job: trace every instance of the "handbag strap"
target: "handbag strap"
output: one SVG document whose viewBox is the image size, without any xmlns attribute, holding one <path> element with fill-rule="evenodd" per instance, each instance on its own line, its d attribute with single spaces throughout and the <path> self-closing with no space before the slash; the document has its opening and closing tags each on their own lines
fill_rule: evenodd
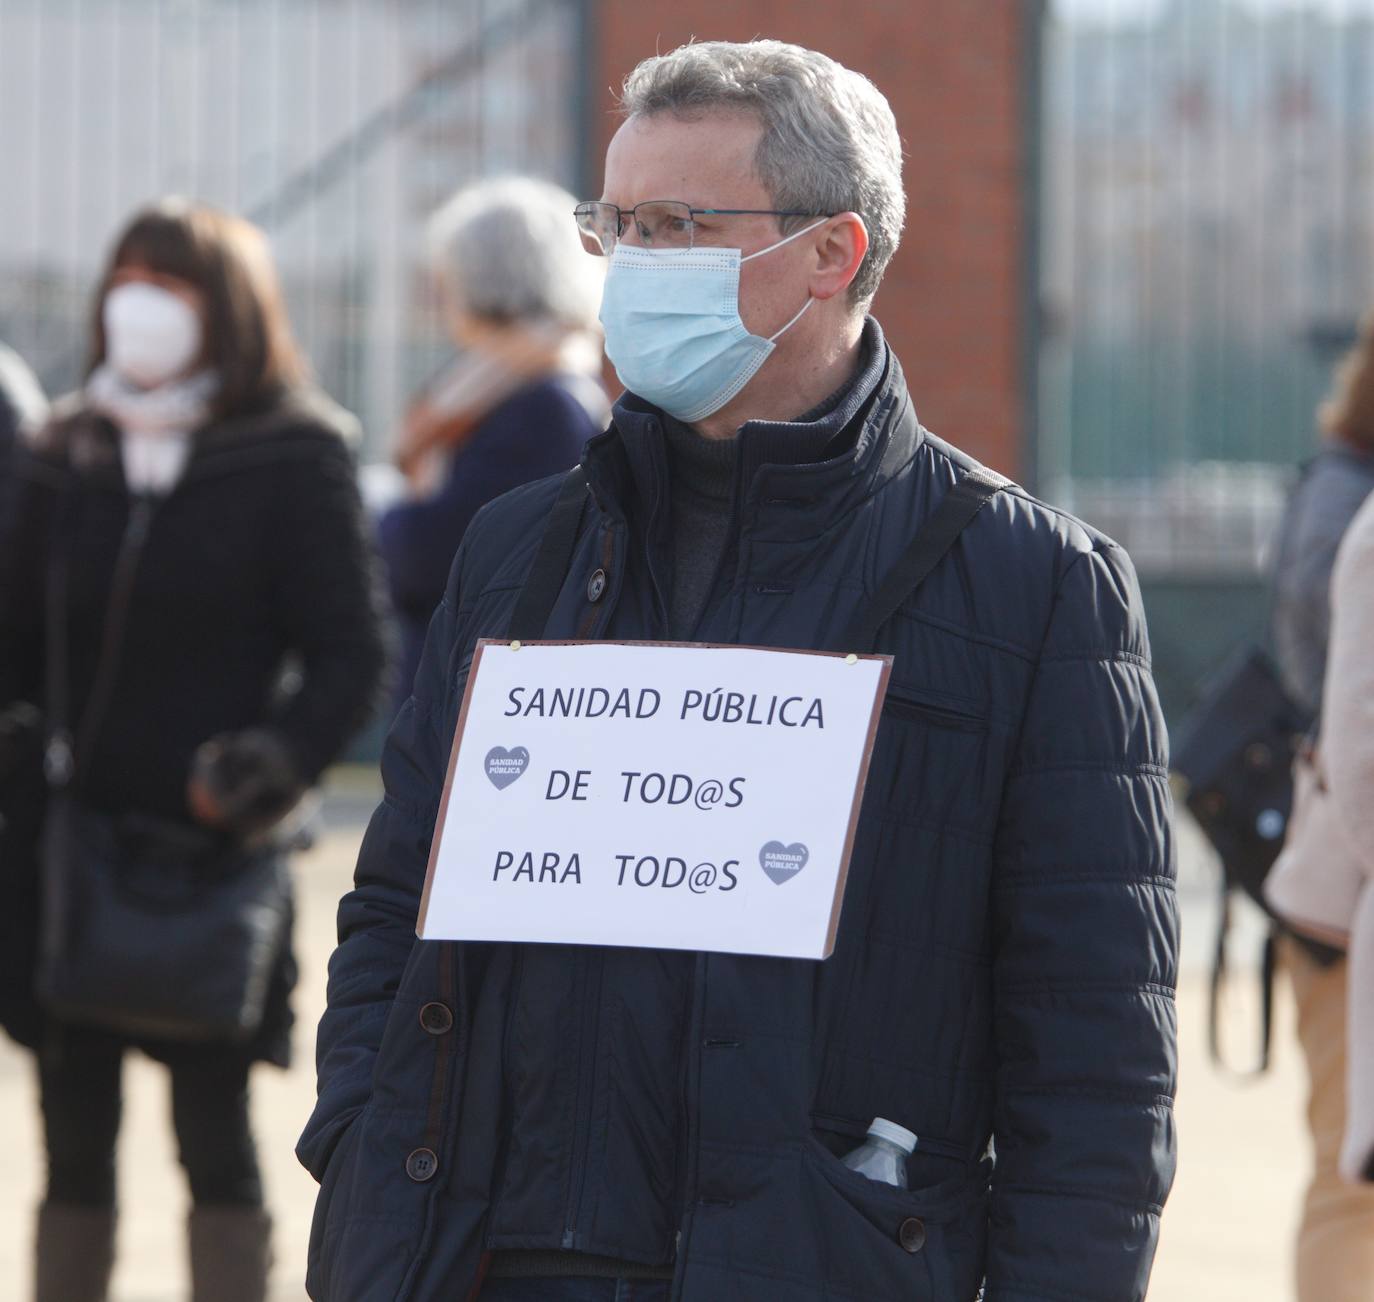
<svg viewBox="0 0 1374 1302">
<path fill-rule="evenodd" d="M 989 470 L 980 467 L 966 471 L 948 491 L 880 585 L 875 594 L 849 625 L 839 651 L 868 652 L 873 649 L 880 629 L 939 564 L 963 531 L 998 492 L 1010 486 L 1011 481 Z"/>
<path fill-rule="evenodd" d="M 1259 1047 L 1254 1066 L 1244 1069 L 1231 1066 L 1222 1047 L 1220 1026 L 1222 1006 L 1228 981 L 1227 940 L 1231 922 L 1231 905 L 1233 890 L 1223 876 L 1220 890 L 1219 911 L 1209 983 L 1208 1030 L 1209 1057 L 1217 1068 L 1238 1079 L 1253 1079 L 1265 1074 L 1270 1066 L 1277 956 L 1278 927 L 1272 923 L 1262 944 L 1259 974 L 1261 995 Z"/>
<path fill-rule="evenodd" d="M 568 473 L 549 516 L 529 574 L 517 600 L 510 622 L 508 637 L 520 640 L 535 640 L 542 636 L 569 569 L 590 494 L 583 468 L 577 465 Z"/>
<path fill-rule="evenodd" d="M 67 786 L 74 775 L 74 753 L 69 718 L 68 690 L 69 686 L 67 624 L 68 566 L 60 531 L 65 520 L 68 494 L 64 494 L 55 517 L 50 549 L 44 608 L 45 704 L 48 736 L 44 756 L 44 773 L 50 788 L 57 789 Z"/>
<path fill-rule="evenodd" d="M 71 787 L 77 781 L 79 757 L 88 757 L 111 701 L 135 578 L 158 499 L 141 495 L 133 499 L 116 558 L 97 663 L 86 707 L 78 723 L 70 718 L 69 554 L 68 543 L 60 528 L 55 531 L 50 558 L 45 617 L 46 641 L 46 690 L 49 720 L 49 738 L 43 766 L 49 785 L 56 790 Z M 57 519 L 64 520 L 70 513 L 62 509 Z M 70 500 L 70 486 L 64 493 Z"/>
</svg>

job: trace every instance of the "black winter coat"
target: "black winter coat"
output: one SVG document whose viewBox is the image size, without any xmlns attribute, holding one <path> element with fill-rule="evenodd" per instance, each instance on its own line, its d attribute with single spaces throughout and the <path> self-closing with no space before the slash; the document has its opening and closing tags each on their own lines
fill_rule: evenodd
<svg viewBox="0 0 1374 1302">
<path fill-rule="evenodd" d="M 681 1155 L 680 1183 L 644 1217 L 666 1222 L 677 1302 L 971 1302 L 985 1278 L 988 1302 L 1141 1302 L 1174 1164 L 1176 910 L 1165 731 L 1153 688 L 1140 598 L 1129 560 L 1108 540 L 1013 488 L 998 495 L 878 638 L 895 663 L 857 831 L 835 954 L 821 963 L 703 953 L 691 961 L 681 1114 L 675 1119 L 653 1065 L 634 1055 L 634 1027 L 678 1013 L 655 1004 L 654 951 L 541 946 L 540 964 L 565 963 L 546 1039 L 524 1038 L 522 1083 L 504 1078 L 531 947 L 415 941 L 413 928 L 452 737 L 476 638 L 504 635 L 560 482 L 554 479 L 509 493 L 477 517 L 460 551 L 415 684 L 382 758 L 387 793 L 364 839 L 354 891 L 344 899 L 318 1047 L 319 1101 L 297 1153 L 320 1180 L 307 1287 L 320 1302 L 449 1302 L 470 1297 L 512 1163 L 528 1164 L 522 1188 L 544 1181 L 579 1250 L 615 1252 L 617 1231 L 564 1191 L 638 1179 L 630 1137 L 673 1123 Z M 697 634 L 700 640 L 830 650 L 969 460 L 921 428 L 891 356 L 853 448 L 827 463 L 760 467 L 740 490 L 737 540 Z M 666 461 L 659 413 L 628 396 L 583 461 L 596 498 L 545 636 L 654 640 L 665 636 Z M 896 1121 L 922 1137 L 910 1192 L 868 1182 L 835 1157 L 875 1115 Z M 588 1100 L 545 1088 L 542 1132 L 506 1152 L 510 1101 L 558 1075 L 571 1042 L 600 1085 Z M 588 578 L 599 567 L 609 576 L 604 597 L 589 601 Z"/>
<path fill-rule="evenodd" d="M 88 754 L 78 755 L 80 795 L 91 806 L 114 815 L 133 811 L 190 822 L 185 790 L 195 748 L 218 733 L 268 726 L 284 737 L 300 778 L 310 784 L 342 750 L 375 705 L 384 661 L 373 563 L 346 438 L 351 418 L 320 396 L 302 393 L 284 397 L 264 409 L 201 428 L 183 478 L 157 506 L 137 569 L 109 707 Z M 116 556 L 130 510 L 114 426 L 85 408 L 56 417 L 21 468 L 16 526 L 0 559 L 0 702 L 44 699 L 46 578 L 53 547 L 67 549 L 70 718 L 81 720 L 99 660 Z M 295 966 L 285 953 L 257 1053 L 284 1065 L 289 1051 L 289 993 Z M 283 667 L 294 668 L 294 690 L 282 691 Z"/>
</svg>

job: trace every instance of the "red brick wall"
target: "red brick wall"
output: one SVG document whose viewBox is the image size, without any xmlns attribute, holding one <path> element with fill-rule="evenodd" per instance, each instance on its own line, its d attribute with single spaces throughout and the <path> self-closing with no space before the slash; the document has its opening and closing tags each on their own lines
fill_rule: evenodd
<svg viewBox="0 0 1374 1302">
<path fill-rule="evenodd" d="M 592 6 L 591 128 L 602 149 L 617 125 L 613 92 L 638 60 L 692 38 L 739 40 L 769 36 L 817 48 L 872 79 L 891 102 L 906 151 L 907 225 L 900 250 L 888 270 L 873 309 L 902 361 L 920 417 L 929 428 L 1006 473 L 1023 474 L 1023 219 L 1021 78 L 1024 4 L 1019 0 L 701 0 L 674 6 L 649 0 L 600 0 Z"/>
</svg>

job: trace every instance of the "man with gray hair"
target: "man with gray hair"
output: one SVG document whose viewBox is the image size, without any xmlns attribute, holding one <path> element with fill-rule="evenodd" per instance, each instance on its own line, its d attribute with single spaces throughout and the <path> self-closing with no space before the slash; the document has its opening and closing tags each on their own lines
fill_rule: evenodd
<svg viewBox="0 0 1374 1302">
<path fill-rule="evenodd" d="M 601 311 L 608 354 L 627 390 L 576 472 L 507 494 L 474 520 L 456 559 L 415 686 L 382 759 L 387 788 L 344 903 L 319 1044 L 320 1102 L 297 1151 L 322 1184 L 311 1248 L 310 1294 L 334 1302 L 556 1302 L 1142 1302 L 1173 1165 L 1175 908 L 1166 745 L 1135 574 L 1116 545 L 976 464 L 919 425 L 897 361 L 868 309 L 902 230 L 901 146 L 888 104 L 870 82 L 813 50 L 759 41 L 692 44 L 643 63 L 629 77 L 600 197 L 575 209 L 584 246 L 608 265 Z M 452 740 L 478 637 L 663 641 L 888 654 L 893 665 L 857 822 L 834 950 L 824 962 L 611 945 L 415 942 L 415 923 Z M 854 1156 L 870 1129 L 889 1155 L 884 1174 Z"/>
</svg>

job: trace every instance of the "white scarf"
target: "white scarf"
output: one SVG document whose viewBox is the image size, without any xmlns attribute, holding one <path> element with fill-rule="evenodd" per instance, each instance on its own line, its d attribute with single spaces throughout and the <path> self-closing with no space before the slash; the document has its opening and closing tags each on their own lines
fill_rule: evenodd
<svg viewBox="0 0 1374 1302">
<path fill-rule="evenodd" d="M 190 457 L 192 432 L 206 422 L 219 381 L 215 371 L 203 370 L 152 389 L 141 389 L 133 385 L 106 362 L 92 372 L 84 393 L 93 409 L 108 417 L 119 429 L 121 457 L 127 486 L 132 493 L 166 494 L 176 485 Z"/>
</svg>

